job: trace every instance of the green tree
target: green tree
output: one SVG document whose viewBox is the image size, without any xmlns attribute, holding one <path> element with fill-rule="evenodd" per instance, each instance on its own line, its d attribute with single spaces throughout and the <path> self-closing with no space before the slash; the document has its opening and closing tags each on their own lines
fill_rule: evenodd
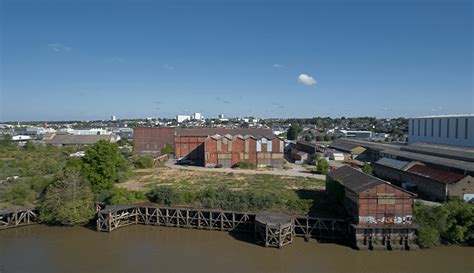
<svg viewBox="0 0 474 273">
<path fill-rule="evenodd" d="M 329 167 L 329 162 L 324 159 L 319 159 L 317 162 L 317 172 L 321 174 L 326 175 L 328 173 Z"/>
<path fill-rule="evenodd" d="M 320 135 L 317 135 L 316 140 L 319 142 L 324 141 L 324 136 Z"/>
<path fill-rule="evenodd" d="M 373 168 L 366 162 L 364 162 L 364 164 L 361 169 L 362 169 L 363 172 L 370 175 L 373 175 Z"/>
<path fill-rule="evenodd" d="M 92 189 L 94 193 L 99 193 L 104 190 L 111 190 L 114 184 L 115 183 L 119 182 L 120 178 L 126 174 L 128 170 L 128 166 L 125 159 L 121 156 L 119 147 L 116 143 L 112 143 L 102 140 L 88 147 L 85 152 L 85 156 L 83 157 L 82 172 L 83 176 L 90 182 Z"/>
<path fill-rule="evenodd" d="M 445 241 L 451 243 L 463 243 L 474 239 L 474 209 L 472 205 L 464 202 L 463 200 L 457 199 L 453 199 L 443 205 L 444 209 L 449 213 L 446 220 L 446 229 L 441 234 L 441 238 Z"/>
<path fill-rule="evenodd" d="M 57 180 L 47 188 L 42 201 L 39 206 L 40 220 L 47 223 L 66 225 L 75 225 L 84 224 L 94 217 L 95 211 L 93 201 L 93 194 L 88 184 L 80 175 L 79 171 L 75 168 L 65 169 L 63 174 L 59 176 Z"/>
<path fill-rule="evenodd" d="M 294 124 L 290 126 L 287 132 L 287 139 L 290 140 L 296 140 L 301 133 L 303 132 L 303 128 L 298 124 Z"/>
<path fill-rule="evenodd" d="M 308 142 L 312 142 L 313 138 L 314 137 L 310 134 L 306 134 L 305 137 L 305 141 Z"/>
</svg>

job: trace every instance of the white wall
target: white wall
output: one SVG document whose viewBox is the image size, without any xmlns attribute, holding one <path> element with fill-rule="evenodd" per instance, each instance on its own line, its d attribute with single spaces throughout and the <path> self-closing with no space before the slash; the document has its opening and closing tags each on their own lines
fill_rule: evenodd
<svg viewBox="0 0 474 273">
<path fill-rule="evenodd" d="M 466 116 L 452 116 L 416 118 L 409 119 L 409 127 L 408 140 L 409 144 L 419 142 L 423 142 L 441 144 L 456 145 L 461 146 L 474 147 L 474 115 L 470 115 Z M 467 123 L 467 132 L 466 129 L 466 121 Z M 449 125 L 449 131 L 448 128 L 448 123 Z"/>
</svg>

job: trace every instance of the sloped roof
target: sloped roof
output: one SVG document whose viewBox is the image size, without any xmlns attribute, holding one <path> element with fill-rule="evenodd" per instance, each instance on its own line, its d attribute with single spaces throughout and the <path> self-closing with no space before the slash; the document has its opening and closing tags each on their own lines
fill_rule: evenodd
<svg viewBox="0 0 474 273">
<path fill-rule="evenodd" d="M 386 182 L 370 175 L 364 173 L 349 166 L 345 165 L 341 167 L 328 173 L 328 176 L 335 180 L 340 180 L 344 186 L 354 192 L 359 193 L 365 191 L 381 184 L 387 183 Z"/>
<path fill-rule="evenodd" d="M 409 161 L 405 161 L 388 158 L 385 157 L 383 158 L 374 163 L 384 166 L 389 167 L 394 169 L 401 170 L 410 163 Z"/>
<path fill-rule="evenodd" d="M 474 148 L 470 147 L 464 147 L 451 145 L 437 144 L 419 142 L 417 143 L 411 144 L 400 148 L 401 150 L 406 151 L 436 156 L 454 159 L 472 162 L 474 162 Z"/>
<path fill-rule="evenodd" d="M 407 172 L 408 172 L 434 180 L 443 183 L 450 184 L 455 183 L 460 180 L 464 178 L 465 176 L 461 174 L 449 172 L 448 171 L 440 170 L 425 166 L 417 164 L 408 169 Z"/>
<path fill-rule="evenodd" d="M 330 144 L 329 147 L 332 148 L 343 151 L 349 152 L 353 151 L 351 150 L 358 147 L 362 147 L 362 146 L 352 143 L 348 142 L 343 139 L 337 139 Z"/>
</svg>

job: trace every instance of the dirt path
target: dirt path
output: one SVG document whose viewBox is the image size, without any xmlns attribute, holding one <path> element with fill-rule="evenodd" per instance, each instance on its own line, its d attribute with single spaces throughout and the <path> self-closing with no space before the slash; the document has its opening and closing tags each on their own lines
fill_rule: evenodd
<svg viewBox="0 0 474 273">
<path fill-rule="evenodd" d="M 222 168 L 208 168 L 202 167 L 188 166 L 176 165 L 176 160 L 169 160 L 166 164 L 169 168 L 176 169 L 192 170 L 210 172 L 230 173 L 249 174 L 266 174 L 282 176 L 305 177 L 318 179 L 325 180 L 327 176 L 318 174 L 313 174 L 307 171 L 304 167 L 298 165 L 290 164 L 295 169 L 287 170 L 282 169 L 264 170 L 246 170 L 242 169 Z"/>
</svg>

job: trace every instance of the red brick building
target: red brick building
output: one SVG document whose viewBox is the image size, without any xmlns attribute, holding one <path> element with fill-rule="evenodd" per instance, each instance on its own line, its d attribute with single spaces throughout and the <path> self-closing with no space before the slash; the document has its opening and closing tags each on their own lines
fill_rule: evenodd
<svg viewBox="0 0 474 273">
<path fill-rule="evenodd" d="M 382 248 L 386 249 L 405 248 L 416 248 L 414 241 L 416 227 L 413 222 L 413 218 L 414 194 L 375 177 L 364 173 L 361 171 L 348 166 L 344 166 L 330 172 L 326 178 L 327 189 L 330 183 L 336 182 L 341 184 L 344 189 L 344 207 L 352 223 L 351 227 L 355 234 L 356 244 L 360 249 L 371 248 Z"/>
<path fill-rule="evenodd" d="M 386 224 L 411 224 L 413 215 L 414 194 L 375 177 L 364 173 L 361 171 L 348 166 L 344 166 L 330 172 L 327 176 L 327 182 L 340 181 L 343 185 L 345 194 L 344 203 L 347 212 L 352 219 L 352 223 L 365 225 Z"/>
<path fill-rule="evenodd" d="M 134 151 L 141 154 L 154 154 L 159 155 L 162 148 L 167 144 L 174 146 L 175 128 L 135 128 L 133 133 L 134 137 Z"/>
<path fill-rule="evenodd" d="M 215 135 L 206 138 L 204 148 L 204 165 L 210 167 L 218 165 L 222 165 L 224 167 L 230 167 L 239 162 L 248 162 L 258 166 L 270 166 L 278 168 L 283 168 L 283 161 L 284 143 L 282 139 L 272 136 L 264 136 L 256 137 L 252 135 L 237 135 L 233 136 L 229 135 Z"/>
</svg>

